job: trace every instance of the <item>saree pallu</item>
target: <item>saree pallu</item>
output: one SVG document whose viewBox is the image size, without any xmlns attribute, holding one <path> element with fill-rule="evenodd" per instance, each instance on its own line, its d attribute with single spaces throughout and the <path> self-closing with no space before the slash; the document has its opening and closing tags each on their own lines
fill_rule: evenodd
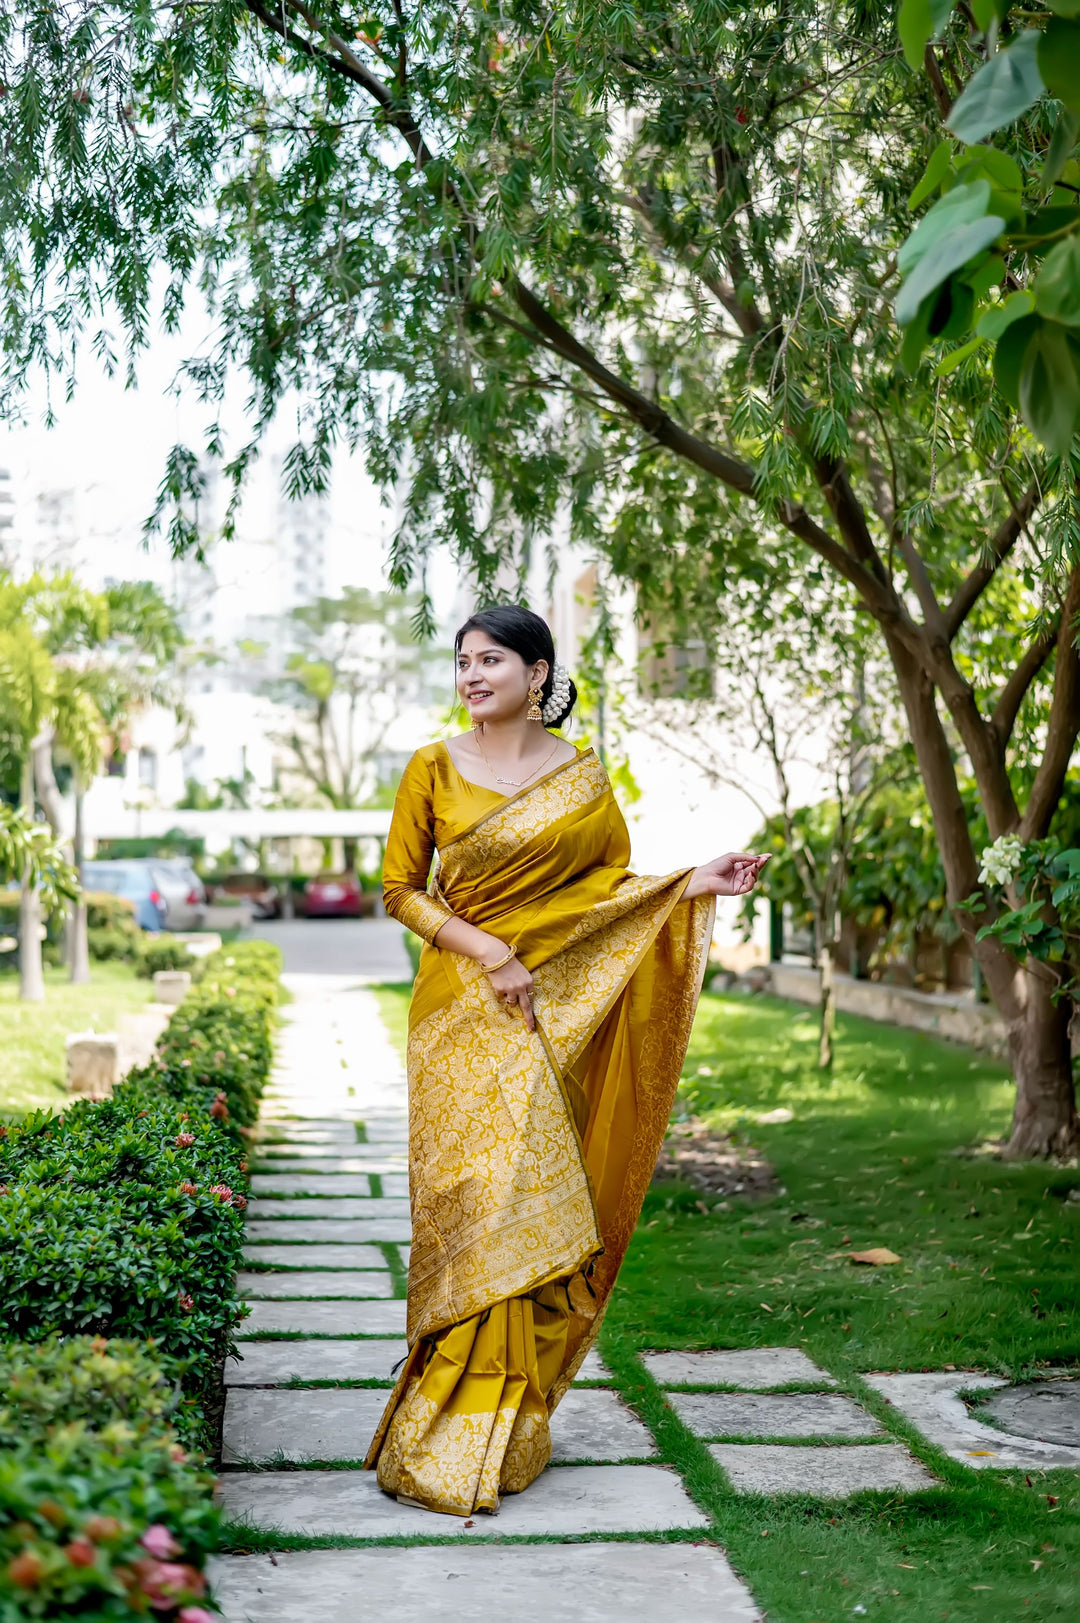
<svg viewBox="0 0 1080 1623">
<path fill-rule="evenodd" d="M 681 899 L 690 869 L 659 878 L 628 874 L 629 838 L 602 765 L 591 749 L 510 798 L 461 780 L 443 744 L 414 755 L 399 790 L 384 868 L 387 908 L 426 939 L 413 994 L 408 1043 L 412 1241 L 407 1308 L 408 1356 L 366 1459 L 384 1489 L 429 1508 L 461 1515 L 497 1510 L 500 1492 L 520 1491 L 540 1473 L 551 1454 L 548 1421 L 595 1337 L 661 1147 L 690 1032 L 712 933 L 713 898 Z M 534 978 L 535 1033 L 497 998 L 478 963 L 429 944 L 451 913 L 513 944 Z M 437 838 L 440 865 L 426 893 L 422 888 Z"/>
</svg>

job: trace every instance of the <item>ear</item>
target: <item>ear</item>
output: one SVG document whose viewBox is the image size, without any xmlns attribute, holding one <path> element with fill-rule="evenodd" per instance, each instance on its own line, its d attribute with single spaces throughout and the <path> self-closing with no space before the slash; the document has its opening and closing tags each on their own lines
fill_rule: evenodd
<svg viewBox="0 0 1080 1623">
<path fill-rule="evenodd" d="M 549 667 L 546 660 L 541 659 L 536 662 L 533 667 L 530 679 L 530 685 L 543 687 L 548 675 Z"/>
</svg>

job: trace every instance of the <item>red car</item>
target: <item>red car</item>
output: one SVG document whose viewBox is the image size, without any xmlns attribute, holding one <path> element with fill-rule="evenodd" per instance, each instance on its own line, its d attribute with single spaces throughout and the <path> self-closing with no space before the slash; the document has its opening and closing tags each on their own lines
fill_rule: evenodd
<svg viewBox="0 0 1080 1623">
<path fill-rule="evenodd" d="M 368 911 L 360 883 L 355 873 L 319 874 L 307 882 L 304 888 L 306 917 L 344 917 L 359 918 Z"/>
</svg>

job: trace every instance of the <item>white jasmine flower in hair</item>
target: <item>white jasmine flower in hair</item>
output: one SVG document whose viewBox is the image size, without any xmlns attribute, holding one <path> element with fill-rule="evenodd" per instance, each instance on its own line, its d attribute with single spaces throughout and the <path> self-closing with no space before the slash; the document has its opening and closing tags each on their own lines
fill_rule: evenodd
<svg viewBox="0 0 1080 1623">
<path fill-rule="evenodd" d="M 1004 886 L 1011 882 L 1020 867 L 1023 853 L 1023 843 L 1017 834 L 1005 834 L 983 849 L 979 877 L 980 882 Z"/>
<path fill-rule="evenodd" d="M 568 672 L 562 664 L 556 660 L 553 667 L 551 692 L 542 709 L 542 721 L 544 725 L 549 725 L 557 719 L 565 709 L 570 700 L 570 684 Z"/>
</svg>

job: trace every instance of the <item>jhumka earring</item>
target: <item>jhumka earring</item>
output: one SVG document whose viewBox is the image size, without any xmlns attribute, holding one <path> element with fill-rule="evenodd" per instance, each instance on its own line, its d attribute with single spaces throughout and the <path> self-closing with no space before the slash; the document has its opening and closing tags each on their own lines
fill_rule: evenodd
<svg viewBox="0 0 1080 1623">
<path fill-rule="evenodd" d="M 542 721 L 540 702 L 542 695 L 542 688 L 537 685 L 532 685 L 529 690 L 528 696 L 529 700 L 529 707 L 526 713 L 526 721 Z"/>
</svg>

